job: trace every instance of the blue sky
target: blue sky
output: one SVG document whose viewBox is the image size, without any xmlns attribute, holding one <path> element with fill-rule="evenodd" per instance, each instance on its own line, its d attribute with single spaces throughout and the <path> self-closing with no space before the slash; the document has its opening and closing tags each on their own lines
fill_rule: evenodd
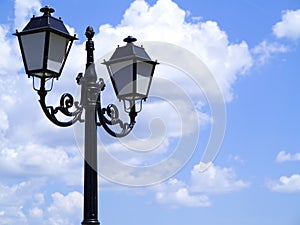
<svg viewBox="0 0 300 225">
<path fill-rule="evenodd" d="M 56 127 L 46 120 L 38 104 L 38 97 L 32 89 L 32 80 L 25 75 L 16 39 L 12 34 L 17 27 L 20 31 L 33 14 L 38 15 L 40 6 L 51 5 L 56 11 L 54 16 L 61 17 L 71 32 L 78 34 L 80 40 L 76 42 L 72 49 L 62 76 L 56 83 L 48 102 L 56 102 L 58 97 L 66 90 L 76 95 L 77 89 L 74 79 L 78 72 L 83 71 L 85 62 L 84 35 L 86 26 L 91 25 L 95 28 L 95 58 L 99 60 L 118 45 L 122 45 L 122 39 L 130 34 L 145 42 L 145 48 L 151 52 L 155 59 L 162 60 L 163 53 L 168 56 L 168 48 L 178 50 L 178 46 L 182 47 L 183 53 L 194 54 L 194 58 L 170 55 L 155 72 L 156 80 L 151 88 L 152 93 L 138 119 L 134 137 L 116 141 L 99 129 L 99 149 L 107 151 L 120 161 L 124 160 L 127 165 L 136 166 L 140 169 L 145 165 L 159 163 L 176 151 L 181 140 L 189 142 L 186 154 L 195 149 L 191 158 L 178 173 L 171 177 L 158 170 L 152 170 L 148 176 L 131 177 L 131 171 L 103 163 L 109 172 L 98 171 L 116 182 L 111 183 L 101 177 L 99 215 L 101 224 L 162 225 L 196 224 L 219 225 L 252 224 L 292 225 L 300 223 L 298 204 L 300 200 L 300 144 L 299 137 L 300 111 L 299 74 L 300 2 L 296 0 L 278 1 L 229 1 L 155 0 L 117 1 L 77 1 L 2 0 L 0 4 L 0 100 L 0 224 L 41 224 L 45 225 L 78 224 L 82 221 L 82 161 L 80 135 L 81 125 L 65 129 Z M 226 127 L 222 144 L 215 159 L 205 171 L 201 171 L 205 149 L 210 138 L 212 126 L 218 126 L 212 121 L 218 121 L 220 114 L 213 115 L 214 106 L 209 96 L 217 93 L 215 89 L 205 89 L 205 79 L 201 90 L 193 71 L 189 74 L 179 70 L 197 59 L 206 65 L 222 94 L 222 103 L 226 108 Z M 151 182 L 151 178 L 161 177 L 156 174 L 161 174 L 165 181 L 152 186 L 131 187 L 134 182 Z M 164 43 L 162 51 L 156 55 L 151 41 Z M 107 87 L 107 102 L 115 101 L 111 89 Z M 145 153 L 126 151 L 127 148 L 153 151 Z M 163 82 L 172 85 L 161 89 Z M 157 118 L 148 129 L 151 118 Z M 190 102 L 182 100 L 187 96 Z"/>
</svg>

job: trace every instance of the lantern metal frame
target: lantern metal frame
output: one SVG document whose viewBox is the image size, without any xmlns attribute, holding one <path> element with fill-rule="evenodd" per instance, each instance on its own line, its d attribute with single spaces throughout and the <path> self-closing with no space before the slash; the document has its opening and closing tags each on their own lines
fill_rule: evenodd
<svg viewBox="0 0 300 225">
<path fill-rule="evenodd" d="M 109 61 L 104 60 L 102 64 L 106 65 L 116 95 L 118 99 L 123 101 L 125 111 L 130 112 L 131 108 L 135 106 L 137 101 L 142 100 L 146 100 L 147 96 L 148 96 L 156 64 L 160 64 L 156 61 L 152 61 L 150 57 L 142 46 L 138 46 L 133 44 L 137 39 L 131 36 L 129 36 L 122 41 L 127 42 L 126 46 L 118 47 L 115 51 L 111 57 Z M 138 64 L 147 64 L 151 66 L 148 71 L 148 82 L 145 93 L 139 93 L 138 88 L 139 82 L 138 77 L 139 71 L 140 73 Z M 118 84 L 118 80 L 116 80 L 114 72 L 112 66 L 120 63 L 124 64 L 118 69 L 121 70 L 129 66 L 130 66 L 131 77 L 125 82 L 125 86 Z M 122 89 L 132 89 L 129 93 L 122 94 Z M 126 104 L 127 101 L 130 104 Z"/>
<path fill-rule="evenodd" d="M 33 16 L 23 30 L 20 33 L 17 29 L 14 35 L 18 37 L 19 44 L 26 73 L 30 78 L 30 76 L 37 77 L 59 78 L 61 74 L 70 51 L 74 40 L 79 39 L 75 36 L 71 36 L 60 18 L 55 18 L 50 14 L 56 11 L 48 6 L 44 6 L 46 7 L 41 8 L 40 12 L 45 13 L 41 16 L 37 17 Z M 27 58 L 22 37 L 29 35 L 37 34 L 40 33 L 44 33 L 44 38 L 43 55 L 41 68 L 35 69 L 29 69 L 28 61 L 31 60 Z M 48 68 L 50 41 L 52 35 L 57 35 L 60 37 L 65 38 L 68 42 L 66 46 L 66 51 L 58 71 L 55 71 Z"/>
</svg>

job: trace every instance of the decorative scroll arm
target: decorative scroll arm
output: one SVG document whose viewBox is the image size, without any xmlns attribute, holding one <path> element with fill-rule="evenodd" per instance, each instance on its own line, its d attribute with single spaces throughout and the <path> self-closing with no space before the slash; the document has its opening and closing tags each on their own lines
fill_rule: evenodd
<svg viewBox="0 0 300 225">
<path fill-rule="evenodd" d="M 74 99 L 72 95 L 68 93 L 63 94 L 60 99 L 60 105 L 56 107 L 46 105 L 46 100 L 47 90 L 45 90 L 45 79 L 41 77 L 41 84 L 40 89 L 36 91 L 40 97 L 39 102 L 44 113 L 49 120 L 56 125 L 62 127 L 68 127 L 75 123 L 77 121 L 82 121 L 81 117 L 83 110 L 83 109 L 79 104 L 78 102 L 74 102 Z M 74 117 L 71 120 L 67 121 L 61 121 L 57 119 L 56 115 L 59 111 L 60 112 L 66 116 L 70 117 Z M 76 110 L 72 112 L 69 110 L 74 106 L 75 106 Z"/>
<path fill-rule="evenodd" d="M 135 111 L 135 107 L 132 107 L 132 108 L 129 114 L 130 120 L 129 124 L 128 122 L 124 123 L 119 117 L 119 111 L 116 105 L 112 104 L 109 104 L 106 108 L 102 108 L 101 104 L 100 93 L 97 100 L 97 112 L 99 120 L 99 123 L 97 123 L 98 126 L 102 126 L 105 130 L 108 133 L 112 136 L 117 137 L 123 137 L 128 135 L 131 131 L 136 123 L 135 118 L 137 116 L 137 112 Z M 121 129 L 121 131 L 117 133 L 108 126 L 112 126 L 114 125 L 118 125 Z"/>
</svg>

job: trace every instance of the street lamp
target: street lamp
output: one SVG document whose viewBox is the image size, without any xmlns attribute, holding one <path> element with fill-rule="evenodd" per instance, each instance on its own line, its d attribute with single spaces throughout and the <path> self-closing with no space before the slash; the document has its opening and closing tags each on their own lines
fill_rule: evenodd
<svg viewBox="0 0 300 225">
<path fill-rule="evenodd" d="M 133 44 L 137 39 L 129 36 L 123 40 L 128 44 L 123 47 L 118 47 L 114 53 L 111 57 L 109 61 L 104 61 L 104 63 L 107 67 L 117 97 L 124 102 L 125 110 L 131 109 L 136 103 L 136 101 L 146 99 L 148 95 L 154 71 L 157 62 L 151 60 L 151 59 L 142 46 L 140 47 Z"/>
<path fill-rule="evenodd" d="M 68 93 L 63 94 L 60 99 L 60 105 L 56 107 L 47 105 L 45 100 L 47 93 L 52 89 L 46 89 L 46 82 L 60 77 L 62 71 L 72 45 L 73 41 L 77 39 L 75 35 L 71 36 L 61 20 L 52 16 L 54 9 L 47 6 L 39 10 L 44 14 L 39 17 L 33 17 L 21 32 L 16 31 L 20 47 L 26 73 L 30 77 L 41 79 L 39 87 L 34 87 L 40 97 L 39 101 L 42 109 L 49 120 L 60 127 L 68 127 L 77 122 L 84 122 L 85 126 L 84 151 L 84 208 L 82 225 L 95 225 L 100 224 L 98 220 L 98 199 L 97 150 L 97 127 L 101 126 L 111 135 L 115 137 L 123 137 L 129 134 L 135 123 L 135 119 L 141 108 L 141 101 L 147 99 L 152 79 L 157 61 L 152 61 L 144 48 L 132 44 L 137 40 L 130 36 L 124 39 L 126 46 L 117 48 L 109 60 L 103 62 L 107 67 L 117 98 L 124 103 L 124 109 L 129 115 L 129 122 L 123 122 L 119 117 L 119 113 L 118 109 L 114 104 L 110 104 L 106 107 L 102 109 L 101 102 L 101 91 L 105 89 L 105 84 L 102 78 L 98 79 L 96 73 L 93 54 L 94 48 L 94 43 L 92 40 L 94 33 L 92 26 L 87 27 L 85 34 L 87 38 L 86 44 L 87 60 L 85 74 L 79 73 L 76 79 L 78 84 L 81 85 L 81 98 L 79 102 L 74 100 L 73 96 Z M 72 119 L 68 121 L 62 121 L 58 119 L 56 114 L 59 112 Z M 110 126 L 118 125 L 122 131 L 116 133 Z M 81 118 L 83 113 L 85 114 L 84 119 Z M 139 101 L 139 110 L 136 106 Z"/>
<path fill-rule="evenodd" d="M 45 7 L 40 10 L 45 15 L 38 17 L 33 17 L 25 27 L 22 32 L 16 32 L 19 42 L 25 69 L 28 76 L 47 77 L 59 77 L 61 73 L 72 45 L 73 41 L 77 39 L 76 36 L 71 36 L 61 20 L 51 16 L 55 9 Z"/>
</svg>

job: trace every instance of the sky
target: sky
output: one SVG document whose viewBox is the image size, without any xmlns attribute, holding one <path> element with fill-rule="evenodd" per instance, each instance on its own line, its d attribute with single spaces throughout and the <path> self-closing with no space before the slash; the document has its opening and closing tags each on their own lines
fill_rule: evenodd
<svg viewBox="0 0 300 225">
<path fill-rule="evenodd" d="M 98 76 L 107 80 L 108 75 L 101 62 L 109 57 L 116 47 L 125 44 L 121 41 L 130 34 L 136 37 L 152 58 L 160 62 L 155 72 L 149 96 L 137 118 L 137 123 L 132 134 L 123 139 L 112 138 L 102 129 L 98 128 L 99 174 L 99 219 L 101 224 L 162 225 L 197 224 L 214 225 L 251 225 L 255 224 L 276 225 L 295 225 L 300 223 L 300 216 L 297 209 L 300 201 L 300 143 L 299 139 L 300 111 L 299 74 L 300 0 L 271 1 L 225 0 L 198 1 L 186 0 L 118 0 L 105 1 L 7 0 L 1 0 L 0 5 L 0 170 L 0 225 L 20 224 L 67 225 L 79 224 L 82 220 L 83 183 L 82 124 L 78 123 L 70 128 L 60 128 L 48 121 L 40 108 L 37 95 L 32 88 L 32 79 L 27 79 L 16 37 L 12 35 L 17 28 L 20 32 L 33 15 L 40 15 L 39 9 L 48 4 L 56 10 L 53 16 L 61 17 L 71 34 L 76 33 L 79 38 L 73 46 L 61 77 L 54 81 L 54 87 L 47 100 L 48 104 L 56 105 L 62 93 L 69 92 L 78 98 L 78 87 L 74 78 L 85 69 L 85 28 L 92 25 L 95 32 L 95 58 Z M 103 95 L 105 104 L 118 103 L 108 80 Z M 126 113 L 120 113 L 126 122 Z"/>
</svg>

